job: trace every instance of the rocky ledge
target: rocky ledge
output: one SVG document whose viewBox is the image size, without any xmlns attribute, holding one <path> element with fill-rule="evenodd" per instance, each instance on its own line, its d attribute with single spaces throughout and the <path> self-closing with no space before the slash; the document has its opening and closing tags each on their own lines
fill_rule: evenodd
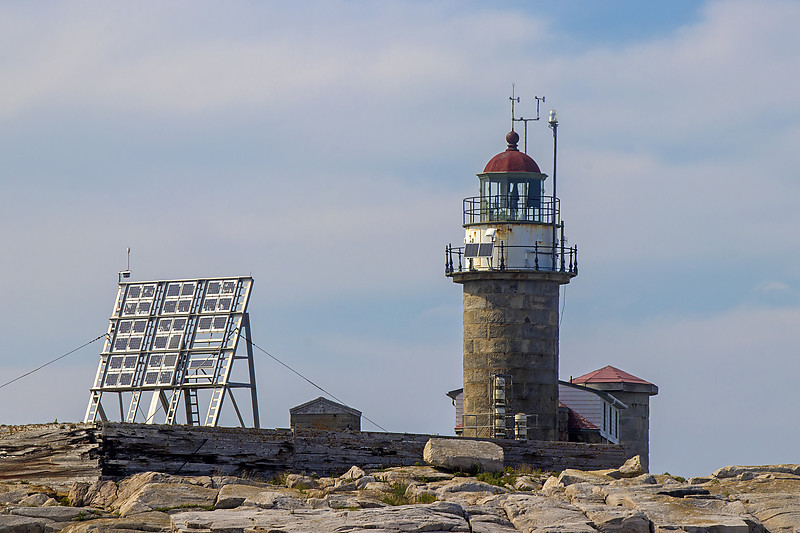
<svg viewBox="0 0 800 533">
<path fill-rule="evenodd" d="M 183 477 L 151 472 L 134 475 L 120 481 L 74 482 L 68 494 L 24 482 L 0 483 L 0 533 L 78 533 L 101 532 L 262 533 L 325 532 L 438 532 L 509 533 L 513 532 L 616 533 L 701 532 L 718 533 L 800 533 L 800 465 L 785 465 L 723 468 L 707 477 L 686 480 L 677 476 L 643 474 L 634 458 L 620 469 L 597 471 L 566 470 L 557 474 L 522 469 L 472 476 L 455 474 L 428 466 L 400 467 L 367 473 L 356 466 L 338 478 L 289 473 L 269 482 L 224 476 Z"/>
</svg>

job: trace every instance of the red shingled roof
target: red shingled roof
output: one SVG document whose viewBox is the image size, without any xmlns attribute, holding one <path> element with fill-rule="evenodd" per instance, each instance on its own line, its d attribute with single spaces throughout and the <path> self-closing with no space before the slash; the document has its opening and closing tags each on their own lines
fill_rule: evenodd
<svg viewBox="0 0 800 533">
<path fill-rule="evenodd" d="M 568 428 L 571 430 L 595 430 L 599 431 L 599 428 L 584 417 L 565 405 L 561 402 L 559 402 L 559 407 L 568 407 Z"/>
<path fill-rule="evenodd" d="M 650 385 L 653 384 L 647 381 L 609 365 L 571 380 L 572 382 L 581 384 L 586 383 L 634 383 Z"/>
</svg>

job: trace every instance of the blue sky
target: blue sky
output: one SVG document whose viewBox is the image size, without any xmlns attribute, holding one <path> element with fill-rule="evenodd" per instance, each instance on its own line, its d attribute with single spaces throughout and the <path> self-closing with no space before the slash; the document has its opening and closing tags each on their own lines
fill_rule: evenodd
<svg viewBox="0 0 800 533">
<path fill-rule="evenodd" d="M 728 464 L 796 462 L 794 419 L 800 313 L 798 228 L 800 109 L 796 98 L 799 5 L 789 1 L 635 2 L 408 2 L 309 2 L 297 6 L 278 2 L 198 3 L 4 3 L 0 8 L 0 147 L 0 221 L 3 225 L 0 294 L 10 310 L 3 315 L 0 381 L 5 382 L 105 332 L 127 246 L 135 280 L 250 274 L 256 279 L 250 308 L 254 341 L 391 431 L 451 433 L 453 413 L 445 392 L 461 385 L 461 292 L 442 273 L 443 245 L 462 240 L 461 199 L 477 193 L 477 173 L 505 144 L 512 82 L 522 100 L 518 112 L 531 117 L 534 94 L 559 111 L 559 190 L 568 238 L 580 247 L 581 273 L 566 289 L 561 339 L 561 377 L 577 375 L 611 364 L 658 384 L 661 392 L 651 402 L 651 467 L 685 475 L 703 474 Z M 0 424 L 82 419 L 101 347 L 96 344 L 0 391 Z M 263 427 L 286 427 L 289 408 L 316 397 L 319 392 L 264 356 L 257 361 Z M 551 135 L 544 122 L 529 124 L 529 153 L 550 173 Z"/>
</svg>

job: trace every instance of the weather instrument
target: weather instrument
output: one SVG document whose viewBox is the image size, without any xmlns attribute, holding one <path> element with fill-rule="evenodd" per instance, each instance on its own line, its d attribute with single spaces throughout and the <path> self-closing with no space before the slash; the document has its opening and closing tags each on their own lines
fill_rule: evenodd
<svg viewBox="0 0 800 533">
<path fill-rule="evenodd" d="M 524 126 L 523 141 L 523 149 L 524 153 L 527 153 L 527 126 L 529 121 L 538 121 L 540 118 L 540 103 L 545 101 L 545 97 L 534 96 L 536 103 L 536 118 L 515 117 L 515 103 L 520 103 L 520 97 L 515 96 L 515 85 L 512 83 L 512 96 L 508 98 L 511 102 L 512 130 L 513 131 L 515 122 L 522 122 Z"/>
<path fill-rule="evenodd" d="M 103 402 L 109 394 L 116 396 L 121 422 L 133 422 L 217 426 L 224 401 L 229 400 L 242 428 L 246 425 L 233 391 L 249 389 L 253 427 L 259 428 L 256 386 L 249 318 L 247 307 L 253 283 L 252 277 L 234 277 L 136 282 L 123 280 L 121 275 L 115 302 L 86 413 L 85 422 L 108 421 L 110 412 Z M 237 354 L 240 336 L 245 339 L 246 355 Z"/>
</svg>

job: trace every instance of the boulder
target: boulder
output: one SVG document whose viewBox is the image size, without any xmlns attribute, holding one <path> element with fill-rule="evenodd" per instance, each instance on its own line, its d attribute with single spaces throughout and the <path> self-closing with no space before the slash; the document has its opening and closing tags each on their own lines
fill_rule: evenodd
<svg viewBox="0 0 800 533">
<path fill-rule="evenodd" d="M 583 482 L 572 484 L 566 487 L 565 494 L 573 504 L 578 505 L 578 503 L 586 503 L 605 504 L 605 499 L 598 486 L 590 483 Z"/>
<path fill-rule="evenodd" d="M 171 529 L 170 515 L 164 512 L 155 511 L 137 514 L 130 517 L 120 518 L 100 518 L 92 520 L 86 520 L 71 523 L 62 529 L 60 533 L 83 533 L 116 532 L 120 533 L 136 531 L 163 533 L 169 533 Z"/>
<path fill-rule="evenodd" d="M 250 507 L 256 507 L 262 509 L 296 509 L 303 506 L 303 503 L 299 500 L 286 493 L 278 491 L 263 491 L 249 497 L 244 501 L 243 506 Z"/>
<path fill-rule="evenodd" d="M 97 481 L 90 485 L 84 497 L 84 505 L 97 508 L 108 508 L 114 501 L 117 497 L 117 484 L 112 481 L 106 480 L 104 481 Z"/>
<path fill-rule="evenodd" d="M 0 504 L 17 504 L 23 499 L 33 492 L 26 489 L 17 489 L 6 492 L 0 494 Z"/>
<path fill-rule="evenodd" d="M 265 490 L 263 487 L 248 485 L 230 484 L 226 484 L 219 489 L 217 499 L 215 504 L 215 508 L 222 509 L 229 509 L 238 507 L 244 503 L 249 498 L 257 495 Z"/>
<path fill-rule="evenodd" d="M 545 482 L 542 487 L 541 491 L 546 495 L 550 495 L 556 492 L 564 489 L 564 485 L 560 481 L 558 477 L 554 476 L 550 476 Z"/>
<path fill-rule="evenodd" d="M 508 517 L 517 530 L 529 532 L 547 531 L 577 533 L 598 533 L 584 513 L 576 507 L 558 499 L 541 496 L 512 494 L 508 496 L 503 505 Z"/>
<path fill-rule="evenodd" d="M 210 507 L 215 504 L 218 494 L 218 490 L 191 484 L 177 483 L 157 483 L 146 483 L 125 500 L 120 499 L 116 502 L 120 515 L 124 517 L 138 513 L 159 510 L 166 510 L 184 507 Z"/>
<path fill-rule="evenodd" d="M 777 465 L 747 466 L 731 466 L 723 467 L 715 471 L 712 476 L 716 478 L 728 478 L 741 476 L 743 473 L 748 472 L 757 475 L 767 473 L 774 473 L 790 474 L 800 476 L 800 465 L 796 464 L 781 464 Z"/>
<path fill-rule="evenodd" d="M 597 530 L 606 533 L 651 533 L 651 522 L 643 512 L 639 511 L 626 510 L 605 506 L 600 507 L 591 507 L 583 510 L 586 515 L 591 521 Z"/>
<path fill-rule="evenodd" d="M 95 516 L 91 509 L 60 506 L 52 507 L 20 507 L 11 510 L 10 514 L 20 516 L 43 519 L 55 522 L 68 522 L 80 518 L 91 518 Z"/>
<path fill-rule="evenodd" d="M 50 499 L 47 495 L 40 492 L 37 492 L 23 498 L 19 501 L 19 505 L 23 506 L 34 507 L 42 506 L 46 502 Z"/>
<path fill-rule="evenodd" d="M 375 479 L 379 481 L 390 482 L 395 482 L 399 481 L 403 482 L 418 481 L 427 482 L 448 480 L 454 477 L 452 473 L 443 472 L 427 465 L 425 466 L 416 466 L 394 467 L 380 472 L 376 472 L 372 474 Z"/>
<path fill-rule="evenodd" d="M 558 481 L 565 487 L 575 483 L 607 484 L 615 479 L 605 474 L 598 473 L 589 471 L 590 472 L 572 469 L 565 469 L 558 477 Z"/>
<path fill-rule="evenodd" d="M 14 515 L 0 515 L 0 533 L 46 533 L 50 531 L 50 527 L 54 522 L 43 518 L 38 518 Z"/>
<path fill-rule="evenodd" d="M 376 481 L 374 476 L 367 475 L 360 478 L 356 482 L 356 490 L 362 490 L 368 485 Z"/>
<path fill-rule="evenodd" d="M 435 491 L 427 487 L 427 485 L 421 484 L 410 484 L 405 491 L 405 497 L 411 502 L 416 503 L 428 499 L 428 502 L 437 499 Z"/>
<path fill-rule="evenodd" d="M 428 504 L 376 508 L 353 511 L 348 510 L 316 509 L 291 510 L 277 509 L 267 512 L 253 508 L 244 508 L 206 512 L 181 512 L 172 515 L 172 530 L 176 533 L 197 533 L 251 531 L 280 531 L 284 533 L 305 533 L 311 531 L 356 531 L 373 530 L 381 532 L 404 531 L 435 531 L 459 533 L 466 533 L 470 531 L 469 525 L 460 506 L 443 502 Z"/>
<path fill-rule="evenodd" d="M 740 495 L 744 502 L 744 506 L 747 512 L 761 522 L 769 533 L 794 533 L 799 531 L 800 519 L 800 493 L 773 493 L 769 494 L 747 493 Z"/>
<path fill-rule="evenodd" d="M 360 478 L 366 475 L 364 471 L 360 468 L 356 466 L 352 466 L 347 472 L 340 477 L 340 479 L 345 480 L 355 480 Z"/>
<path fill-rule="evenodd" d="M 630 510 L 642 512 L 653 524 L 651 531 L 705 531 L 719 533 L 748 533 L 759 529 L 750 526 L 758 522 L 751 517 L 743 514 L 743 509 L 740 502 L 732 503 L 718 499 L 664 494 L 665 488 L 657 486 L 647 487 L 640 485 L 624 487 L 601 487 L 608 506 L 619 506 Z M 697 486 L 686 485 L 697 490 Z"/>
<path fill-rule="evenodd" d="M 519 476 L 514 483 L 514 489 L 518 491 L 532 491 L 540 489 L 542 486 L 542 484 L 538 482 L 533 480 L 530 476 Z"/>
<path fill-rule="evenodd" d="M 74 482 L 71 487 L 68 494 L 69 501 L 72 506 L 83 506 L 84 504 L 86 495 L 87 495 L 90 484 L 85 482 Z"/>
<path fill-rule="evenodd" d="M 300 490 L 313 489 L 317 488 L 319 484 L 315 478 L 309 476 L 297 474 L 289 474 L 286 478 L 286 485 L 288 488 L 292 488 Z"/>
<path fill-rule="evenodd" d="M 424 460 L 432 466 L 454 471 L 469 471 L 502 472 L 504 463 L 504 456 L 503 449 L 495 443 L 465 439 L 453 439 L 433 438 L 428 440 L 424 448 L 423 455 Z"/>
<path fill-rule="evenodd" d="M 631 478 L 639 476 L 647 472 L 647 468 L 643 463 L 642 457 L 639 454 L 627 460 L 618 470 L 622 478 Z"/>
<path fill-rule="evenodd" d="M 437 498 L 443 498 L 445 494 L 450 493 L 477 492 L 483 492 L 492 494 L 505 493 L 509 492 L 507 489 L 477 480 L 466 478 L 468 479 L 454 479 L 444 483 L 444 484 L 436 489 Z"/>
</svg>

